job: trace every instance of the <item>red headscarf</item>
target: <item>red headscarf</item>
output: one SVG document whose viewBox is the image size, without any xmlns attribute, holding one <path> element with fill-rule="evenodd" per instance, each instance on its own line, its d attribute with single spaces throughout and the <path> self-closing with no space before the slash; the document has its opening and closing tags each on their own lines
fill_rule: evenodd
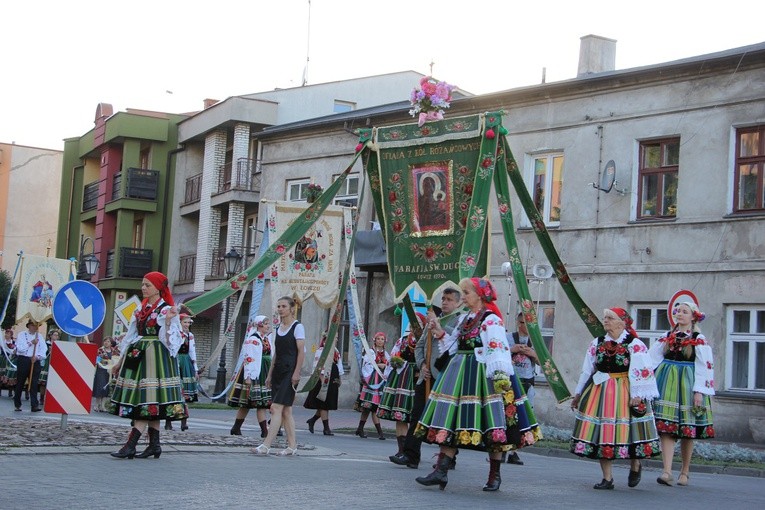
<svg viewBox="0 0 765 510">
<path fill-rule="evenodd" d="M 633 321 L 631 317 L 627 311 L 621 308 L 616 307 L 608 309 L 617 315 L 617 317 L 625 323 L 625 330 L 635 338 L 639 338 L 638 334 L 632 327 Z"/>
<path fill-rule="evenodd" d="M 174 306 L 174 301 L 172 295 L 168 286 L 169 284 L 167 277 L 160 272 L 155 272 L 146 273 L 144 278 L 150 281 L 155 287 L 159 291 L 160 295 L 164 302 L 171 306 Z M 145 306 L 148 300 L 144 299 L 143 304 Z"/>
<path fill-rule="evenodd" d="M 470 279 L 474 287 L 476 292 L 481 298 L 485 308 L 496 315 L 501 319 L 503 319 L 502 314 L 496 304 L 497 294 L 492 284 L 488 279 L 474 277 Z"/>
</svg>

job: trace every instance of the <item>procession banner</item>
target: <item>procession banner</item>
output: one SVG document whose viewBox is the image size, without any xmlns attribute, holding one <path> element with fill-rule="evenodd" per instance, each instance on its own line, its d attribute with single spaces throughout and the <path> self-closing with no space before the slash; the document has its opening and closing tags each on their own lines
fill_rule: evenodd
<svg viewBox="0 0 765 510">
<path fill-rule="evenodd" d="M 371 142 L 367 144 L 372 154 L 364 163 L 386 242 L 390 278 L 396 301 L 401 300 L 412 286 L 416 286 L 429 299 L 443 287 L 456 285 L 461 278 L 486 275 L 488 266 L 487 209 L 494 163 L 496 140 L 483 137 L 483 114 L 427 123 L 420 127 L 416 123 L 373 129 L 371 135 Z M 362 144 L 368 134 L 362 131 Z"/>
<path fill-rule="evenodd" d="M 16 314 L 16 322 L 19 323 L 29 319 L 42 323 L 52 317 L 53 296 L 66 283 L 74 279 L 75 273 L 75 262 L 72 260 L 52 258 L 34 255 L 22 254 Z"/>
<path fill-rule="evenodd" d="M 301 218 L 293 222 L 275 242 L 271 244 L 262 256 L 257 259 L 252 265 L 219 286 L 185 303 L 192 314 L 197 314 L 211 307 L 245 287 L 259 275 L 263 273 L 278 259 L 286 252 L 290 250 L 309 229 L 331 203 L 361 154 L 360 148 L 350 163 L 340 175 L 305 211 Z"/>
<path fill-rule="evenodd" d="M 271 267 L 270 285 L 273 304 L 282 296 L 288 296 L 299 299 L 303 302 L 312 297 L 321 308 L 330 308 L 338 300 L 339 290 L 337 286 L 340 276 L 343 223 L 343 207 L 330 205 L 326 209 L 296 242 L 293 247 L 286 251 Z M 267 229 L 271 238 L 278 239 L 294 221 L 300 221 L 306 210 L 306 205 L 292 202 L 274 202 L 263 200 L 267 205 Z"/>
</svg>

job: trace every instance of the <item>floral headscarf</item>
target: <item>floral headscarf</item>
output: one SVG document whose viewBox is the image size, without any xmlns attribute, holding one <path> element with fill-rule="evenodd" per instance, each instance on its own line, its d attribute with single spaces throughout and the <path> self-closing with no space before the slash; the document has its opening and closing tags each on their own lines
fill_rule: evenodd
<svg viewBox="0 0 765 510">
<path fill-rule="evenodd" d="M 501 319 L 503 318 L 502 314 L 496 304 L 497 294 L 493 284 L 488 279 L 474 277 L 470 279 L 476 291 L 483 303 L 485 308 L 495 314 Z"/>
<path fill-rule="evenodd" d="M 622 308 L 614 307 L 606 310 L 613 312 L 618 318 L 624 322 L 626 331 L 635 338 L 639 337 L 637 333 L 633 328 L 633 320 L 629 314 L 626 310 Z"/>
<path fill-rule="evenodd" d="M 170 306 L 174 306 L 174 301 L 172 295 L 168 286 L 169 284 L 168 278 L 161 272 L 154 271 L 146 274 L 144 278 L 150 281 L 154 287 L 158 290 L 163 301 Z M 147 300 L 144 300 L 143 306 L 145 306 Z"/>
</svg>

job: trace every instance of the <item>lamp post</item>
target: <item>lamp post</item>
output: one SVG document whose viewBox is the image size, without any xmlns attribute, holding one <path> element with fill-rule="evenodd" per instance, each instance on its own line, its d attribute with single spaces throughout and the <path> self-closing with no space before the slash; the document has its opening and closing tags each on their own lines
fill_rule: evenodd
<svg viewBox="0 0 765 510">
<path fill-rule="evenodd" d="M 78 271 L 76 276 L 78 280 L 83 280 L 90 281 L 92 277 L 97 273 L 100 262 L 94 253 L 95 247 L 94 242 L 92 238 L 81 235 L 81 241 L 79 255 Z M 89 240 L 91 244 L 91 251 L 85 255 L 85 246 Z"/>
<path fill-rule="evenodd" d="M 224 389 L 226 385 L 226 368 L 227 340 L 225 336 L 229 323 L 230 296 L 228 296 L 225 303 L 224 326 L 224 343 L 220 355 L 219 366 L 217 370 L 215 387 L 214 391 L 215 395 L 220 394 Z M 238 271 L 239 264 L 242 259 L 242 255 L 238 253 L 236 249 L 233 248 L 223 256 L 226 274 L 228 279 L 232 278 Z M 220 397 L 218 401 L 224 400 L 224 397 Z"/>
</svg>

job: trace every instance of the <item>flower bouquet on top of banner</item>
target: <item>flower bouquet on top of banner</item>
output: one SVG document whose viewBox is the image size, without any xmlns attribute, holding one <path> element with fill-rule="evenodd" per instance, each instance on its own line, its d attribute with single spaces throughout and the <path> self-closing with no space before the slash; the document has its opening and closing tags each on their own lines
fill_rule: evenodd
<svg viewBox="0 0 765 510">
<path fill-rule="evenodd" d="M 305 196 L 307 203 L 312 203 L 321 196 L 324 190 L 320 184 L 309 183 L 306 189 Z"/>
<path fill-rule="evenodd" d="M 420 89 L 413 89 L 410 99 L 413 108 L 408 112 L 414 117 L 418 117 L 418 126 L 422 127 L 426 121 L 443 120 L 444 109 L 449 108 L 451 99 L 451 93 L 455 87 L 443 81 L 438 81 L 431 77 L 423 77 L 420 81 Z"/>
</svg>

